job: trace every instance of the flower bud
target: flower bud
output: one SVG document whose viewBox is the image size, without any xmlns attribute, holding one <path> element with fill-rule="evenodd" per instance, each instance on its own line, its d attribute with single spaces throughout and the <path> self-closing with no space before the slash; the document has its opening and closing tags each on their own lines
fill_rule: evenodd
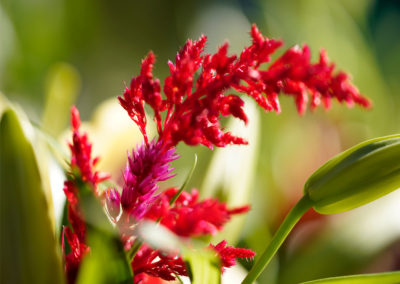
<svg viewBox="0 0 400 284">
<path fill-rule="evenodd" d="M 116 218 L 120 215 L 121 205 L 121 198 L 119 192 L 115 189 L 108 188 L 105 193 L 106 197 L 106 200 L 107 210 L 109 214 L 113 219 L 118 219 Z"/>
<path fill-rule="evenodd" d="M 310 176 L 304 187 L 304 193 L 311 200 L 313 208 L 318 212 L 322 214 L 333 214 L 343 212 L 363 205 L 391 192 L 400 187 L 400 135 L 393 135 L 369 140 L 355 146 L 339 154 L 326 163 Z"/>
</svg>

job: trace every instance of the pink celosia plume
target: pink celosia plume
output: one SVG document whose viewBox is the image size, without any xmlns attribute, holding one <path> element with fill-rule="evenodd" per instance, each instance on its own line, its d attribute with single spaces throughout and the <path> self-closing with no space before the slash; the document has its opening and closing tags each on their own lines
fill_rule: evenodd
<svg viewBox="0 0 400 284">
<path fill-rule="evenodd" d="M 171 149 L 165 150 L 161 143 L 153 141 L 147 145 L 143 145 L 133 151 L 131 156 L 128 156 L 128 162 L 124 174 L 124 185 L 121 197 L 121 204 L 124 211 L 137 219 L 141 219 L 151 204 L 156 198 L 155 192 L 158 190 L 158 182 L 166 180 L 174 176 L 175 175 L 171 173 L 173 169 L 169 166 L 171 162 L 179 157 L 175 154 L 175 149 Z"/>
</svg>

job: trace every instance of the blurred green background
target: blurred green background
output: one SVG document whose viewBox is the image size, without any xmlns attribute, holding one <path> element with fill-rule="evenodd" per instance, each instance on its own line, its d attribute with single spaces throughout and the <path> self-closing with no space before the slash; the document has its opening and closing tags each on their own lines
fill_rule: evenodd
<svg viewBox="0 0 400 284">
<path fill-rule="evenodd" d="M 266 113 L 250 104 L 248 109 L 250 120 L 248 129 L 244 131 L 242 125 L 227 121 L 231 129 L 249 139 L 250 146 L 210 151 L 203 147 L 190 148 L 182 145 L 177 148 L 182 158 L 175 163 L 177 176 L 171 183 L 178 186 L 184 179 L 191 166 L 195 151 L 199 156 L 199 163 L 190 186 L 199 188 L 204 196 L 215 195 L 233 205 L 252 203 L 252 211 L 245 217 L 232 222 L 222 234 L 214 239 L 227 238 L 233 243 L 252 248 L 260 253 L 287 212 L 300 197 L 303 184 L 309 175 L 333 155 L 363 140 L 400 132 L 400 96 L 400 1 L 341 0 L 329 1 L 308 0 L 298 1 L 281 0 L 193 1 L 164 0 L 132 1 L 80 0 L 0 0 L 0 90 L 9 99 L 20 104 L 32 120 L 43 124 L 47 131 L 56 136 L 68 127 L 68 110 L 72 102 L 76 104 L 84 120 L 91 120 L 97 130 L 92 139 L 96 151 L 97 138 L 105 137 L 117 139 L 116 134 L 109 135 L 106 130 L 119 124 L 115 113 L 96 110 L 101 102 L 121 94 L 125 83 L 139 72 L 141 59 L 152 49 L 158 58 L 154 71 L 157 78 L 166 78 L 168 70 L 167 59 L 173 59 L 187 38 L 198 38 L 202 33 L 208 36 L 207 52 L 212 52 L 227 39 L 230 43 L 230 51 L 237 53 L 250 43 L 249 30 L 252 23 L 256 23 L 265 36 L 284 39 L 285 45 L 277 54 L 296 44 L 309 43 L 315 61 L 321 48 L 325 48 L 330 58 L 339 68 L 352 74 L 354 83 L 364 95 L 372 99 L 374 104 L 373 110 L 350 109 L 335 103 L 329 112 L 319 109 L 298 118 L 292 98 L 282 97 L 282 114 Z M 273 264 L 260 279 L 259 283 L 296 283 L 321 277 L 400 269 L 400 192 L 395 192 L 376 202 L 345 214 L 327 217 L 309 212 L 291 235 Z M 136 131 L 135 138 L 125 146 L 111 142 L 97 149 L 104 156 L 123 155 L 140 140 Z M 124 161 L 105 163 L 104 168 L 119 176 Z M 110 119 L 100 118 L 103 113 L 109 113 Z"/>
</svg>

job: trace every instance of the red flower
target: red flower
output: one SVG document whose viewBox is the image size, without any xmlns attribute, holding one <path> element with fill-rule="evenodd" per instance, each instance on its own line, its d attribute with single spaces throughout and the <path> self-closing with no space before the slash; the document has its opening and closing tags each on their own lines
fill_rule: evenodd
<svg viewBox="0 0 400 284">
<path fill-rule="evenodd" d="M 92 146 L 88 139 L 86 132 L 82 134 L 79 130 L 81 122 L 80 120 L 79 113 L 75 106 L 71 110 L 71 123 L 73 132 L 73 136 L 72 143 L 68 144 L 71 151 L 71 170 L 73 174 L 77 174 L 81 178 L 83 182 L 88 183 L 96 189 L 96 184 L 107 179 L 109 175 L 92 170 L 94 166 L 98 163 L 99 159 L 98 157 L 94 158 L 91 157 L 92 150 Z M 77 173 L 74 171 L 78 171 Z"/>
<path fill-rule="evenodd" d="M 161 195 L 152 205 L 145 216 L 146 219 L 156 220 L 161 219 L 161 224 L 180 236 L 191 237 L 216 233 L 223 228 L 224 224 L 229 221 L 232 215 L 247 212 L 251 207 L 245 206 L 228 210 L 226 204 L 210 198 L 202 201 L 198 201 L 198 194 L 197 190 L 193 190 L 191 194 L 187 192 L 182 192 L 172 207 L 169 203 L 173 197 L 179 190 L 175 188 L 171 188 L 159 194 Z"/>
<path fill-rule="evenodd" d="M 102 181 L 108 178 L 108 175 L 92 170 L 98 161 L 98 158 L 91 158 L 92 145 L 90 144 L 86 133 L 82 134 L 79 129 L 81 123 L 78 110 L 74 107 L 71 110 L 71 122 L 73 133 L 73 137 L 72 141 L 69 145 L 71 152 L 71 170 L 68 174 L 68 180 L 64 182 L 64 192 L 67 198 L 68 204 L 68 220 L 73 230 L 68 227 L 63 228 L 62 242 L 65 265 L 65 269 L 67 277 L 68 283 L 75 283 L 81 260 L 90 249 L 86 244 L 86 227 L 83 214 L 81 211 L 79 203 L 79 183 L 83 182 L 93 189 L 93 193 L 97 193 L 97 184 Z M 66 237 L 72 251 L 66 256 L 64 246 L 65 248 L 64 237 Z"/>
<path fill-rule="evenodd" d="M 342 72 L 333 74 L 334 65 L 329 63 L 324 51 L 321 51 L 319 63 L 310 63 L 309 47 L 305 45 L 302 49 L 295 47 L 288 50 L 265 70 L 260 69 L 261 64 L 269 62 L 271 54 L 282 45 L 282 42 L 264 37 L 254 24 L 251 30 L 252 44 L 243 50 L 239 57 L 235 55 L 228 56 L 228 44 L 224 44 L 215 54 L 202 55 L 207 38 L 203 36 L 197 41 L 188 40 L 176 57 L 175 64 L 169 61 L 170 75 L 164 81 L 165 100 L 161 97 L 159 80 L 153 79 L 152 68 L 155 60 L 152 51 L 143 61 L 140 75 L 132 79 L 130 89 L 126 88 L 123 97 L 119 97 L 120 103 L 140 128 L 148 145 L 148 140 L 145 128 L 146 120 L 144 106 L 145 102 L 153 109 L 160 140 L 168 148 L 175 146 L 181 141 L 189 145 L 202 144 L 210 148 L 214 146 L 223 147 L 229 144 L 247 144 L 245 140 L 224 131 L 219 122 L 220 116 L 233 116 L 247 122 L 247 117 L 243 110 L 243 102 L 239 96 L 227 93 L 230 88 L 252 97 L 265 111 L 281 111 L 278 96 L 281 92 L 294 96 L 299 114 L 303 114 L 306 109 L 309 94 L 311 98 L 311 107 L 314 108 L 322 103 L 328 108 L 333 97 L 340 102 L 345 102 L 351 107 L 354 103 L 366 107 L 370 107 L 370 101 L 362 96 L 354 86 L 350 83 L 346 74 Z M 165 119 L 162 123 L 161 114 L 166 111 Z M 201 69 L 199 76 L 195 81 L 195 73 Z"/>
<path fill-rule="evenodd" d="M 65 264 L 65 270 L 67 278 L 67 283 L 75 283 L 78 273 L 81 262 L 83 258 L 89 251 L 89 247 L 87 247 L 85 243 L 80 239 L 78 234 L 72 232 L 69 227 L 63 226 L 62 237 L 62 247 Z M 65 242 L 64 238 L 66 238 L 71 249 L 71 252 L 67 255 L 65 255 Z"/>
<path fill-rule="evenodd" d="M 370 107 L 370 101 L 360 95 L 357 89 L 349 83 L 348 76 L 343 72 L 333 75 L 334 64 L 330 64 L 324 50 L 321 51 L 319 63 L 313 64 L 310 63 L 310 51 L 308 46 L 305 44 L 301 50 L 297 45 L 287 51 L 269 67 L 267 71 L 260 72 L 267 94 L 278 94 L 282 92 L 293 95 L 295 99 L 298 111 L 301 115 L 305 112 L 308 99 L 307 93 L 311 95 L 311 107 L 314 108 L 322 103 L 326 108 L 330 108 L 331 99 L 335 98 L 340 102 L 345 102 L 350 106 L 356 103 L 364 107 Z"/>
<path fill-rule="evenodd" d="M 228 268 L 234 266 L 236 262 L 236 258 L 243 258 L 250 259 L 254 258 L 255 254 L 252 250 L 243 248 L 235 248 L 231 246 L 228 246 L 226 241 L 224 240 L 219 243 L 215 246 L 211 244 L 210 243 L 210 247 L 216 251 L 221 259 L 222 263 L 222 267 L 221 268 L 223 272 L 224 268 Z"/>
<path fill-rule="evenodd" d="M 140 75 L 132 78 L 129 90 L 125 85 L 125 91 L 123 97 L 118 97 L 122 107 L 127 111 L 130 117 L 138 126 L 144 137 L 146 144 L 148 144 L 148 139 L 145 128 L 147 123 L 144 108 L 144 104 L 146 103 L 150 105 L 154 111 L 155 118 L 159 131 L 161 130 L 161 117 L 160 113 L 163 109 L 163 105 L 160 90 L 160 84 L 158 79 L 153 80 L 152 70 L 155 59 L 154 55 L 151 51 L 146 58 L 142 62 L 142 67 Z"/>
<path fill-rule="evenodd" d="M 270 62 L 270 56 L 284 43 L 263 36 L 254 24 L 251 30 L 252 44 L 244 49 L 240 55 L 228 55 L 228 43 L 222 45 L 215 54 L 203 54 L 206 41 L 205 35 L 197 41 L 188 40 L 176 56 L 175 63 L 169 62 L 170 74 L 164 81 L 162 97 L 160 81 L 153 76 L 154 55 L 151 51 L 142 62 L 140 75 L 132 78 L 130 85 L 118 99 L 130 117 L 138 126 L 146 142 L 130 155 L 124 174 L 124 184 L 121 194 L 114 188 L 105 191 L 105 202 L 110 217 L 120 230 L 122 242 L 128 250 L 135 241 L 134 228 L 139 219 L 145 218 L 157 221 L 179 236 L 192 237 L 213 234 L 222 229 L 232 215 L 247 212 L 250 206 L 228 209 L 225 203 L 210 198 L 199 202 L 196 189 L 190 193 L 183 192 L 172 206 L 170 201 L 179 190 L 172 188 L 157 195 L 158 183 L 172 177 L 170 163 L 177 158 L 174 147 L 181 141 L 189 145 L 201 144 L 210 147 L 223 147 L 230 144 L 248 144 L 244 139 L 225 132 L 219 121 L 222 116 L 233 116 L 247 123 L 248 119 L 243 110 L 244 101 L 237 95 L 228 91 L 232 90 L 250 96 L 266 111 L 280 112 L 279 94 L 284 93 L 294 97 L 299 114 L 304 114 L 310 96 L 312 109 L 321 104 L 328 109 L 333 98 L 350 106 L 356 104 L 368 108 L 370 104 L 349 81 L 349 76 L 342 72 L 334 72 L 334 64 L 329 63 L 325 53 L 321 50 L 319 62 L 311 64 L 309 46 L 291 48 L 266 68 L 261 67 Z M 71 171 L 63 187 L 68 201 L 68 217 L 72 230 L 66 226 L 63 231 L 63 249 L 65 235 L 72 251 L 64 258 L 69 284 L 74 282 L 82 259 L 89 249 L 86 245 L 86 228 L 79 204 L 79 183 L 86 183 L 96 194 L 97 184 L 107 177 L 93 170 L 98 160 L 91 157 L 91 147 L 86 134 L 81 134 L 79 112 L 73 107 L 71 122 L 73 130 L 73 139 L 71 145 Z M 166 280 L 174 280 L 176 275 L 187 275 L 186 266 L 179 255 L 168 255 L 144 245 L 138 251 L 131 264 L 135 276 L 134 283 L 145 283 L 149 277 L 157 277 Z M 221 269 L 233 266 L 236 258 L 252 258 L 256 254 L 248 249 L 230 247 L 223 241 L 215 246 L 210 245 L 219 255 L 222 264 Z M 147 119 L 145 112 L 146 103 L 153 111 L 159 138 L 150 142 L 146 131 Z"/>
<path fill-rule="evenodd" d="M 160 252 L 152 249 L 146 245 L 142 245 L 142 246 L 138 252 L 135 256 L 132 262 L 132 269 L 134 273 L 135 277 L 134 282 L 139 284 L 144 277 L 142 273 L 145 273 L 152 276 L 159 277 L 165 280 L 175 280 L 175 275 L 187 275 L 186 267 L 184 262 L 179 256 L 175 255 L 167 255 Z"/>
<path fill-rule="evenodd" d="M 154 141 L 146 145 L 143 145 L 136 150 L 132 151 L 132 156 L 128 157 L 128 162 L 124 174 L 124 184 L 121 196 L 121 204 L 124 211 L 128 216 L 132 215 L 136 219 L 141 219 L 151 204 L 157 197 L 155 194 L 158 188 L 157 182 L 163 181 L 173 177 L 171 165 L 170 163 L 179 157 L 175 154 L 175 148 L 165 150 L 162 144 Z"/>
<path fill-rule="evenodd" d="M 198 192 L 194 189 L 191 194 L 184 192 L 181 194 L 171 207 L 170 202 L 179 189 L 171 188 L 159 194 L 160 195 L 147 212 L 143 218 L 154 220 L 160 220 L 161 224 L 165 226 L 178 235 L 186 237 L 192 237 L 204 235 L 213 234 L 220 230 L 233 214 L 238 214 L 246 212 L 250 209 L 248 206 L 237 208 L 231 210 L 227 209 L 226 204 L 213 199 L 207 199 L 203 201 L 198 201 Z M 145 273 L 152 276 L 156 276 L 166 280 L 175 280 L 174 274 L 178 275 L 187 276 L 187 272 L 183 260 L 178 256 L 169 256 L 152 249 L 145 244 L 141 248 L 131 264 L 135 274 L 139 274 L 135 278 L 135 283 L 140 283 L 139 280 L 145 277 L 139 273 Z M 246 249 L 235 249 L 232 247 L 228 247 L 222 250 L 221 245 L 217 245 L 217 250 L 221 258 L 221 262 L 224 267 L 229 267 L 233 265 L 235 257 L 244 257 L 249 258 L 255 256 L 254 252 Z"/>
</svg>

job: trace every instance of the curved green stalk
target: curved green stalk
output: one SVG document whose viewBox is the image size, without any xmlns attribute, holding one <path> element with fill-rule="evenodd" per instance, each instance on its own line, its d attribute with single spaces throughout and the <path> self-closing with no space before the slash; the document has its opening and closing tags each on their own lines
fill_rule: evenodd
<svg viewBox="0 0 400 284">
<path fill-rule="evenodd" d="M 197 164 L 197 156 L 195 153 L 194 160 L 194 161 L 191 169 L 188 174 L 188 175 L 183 184 L 176 194 L 174 195 L 170 201 L 170 206 L 172 206 L 178 198 L 184 189 L 185 189 L 193 174 Z"/>
<path fill-rule="evenodd" d="M 312 207 L 311 201 L 306 194 L 299 201 L 292 209 L 287 216 L 275 234 L 273 238 L 264 252 L 252 268 L 246 277 L 241 284 L 250 284 L 254 282 L 266 267 L 279 248 L 290 232 L 295 225 L 306 211 Z"/>
<path fill-rule="evenodd" d="M 301 284 L 320 284 L 324 283 L 337 284 L 373 284 L 377 283 L 384 284 L 391 284 L 400 283 L 400 271 L 393 271 L 395 272 L 390 272 L 370 274 L 353 275 L 347 276 L 333 277 L 304 282 Z"/>
</svg>

